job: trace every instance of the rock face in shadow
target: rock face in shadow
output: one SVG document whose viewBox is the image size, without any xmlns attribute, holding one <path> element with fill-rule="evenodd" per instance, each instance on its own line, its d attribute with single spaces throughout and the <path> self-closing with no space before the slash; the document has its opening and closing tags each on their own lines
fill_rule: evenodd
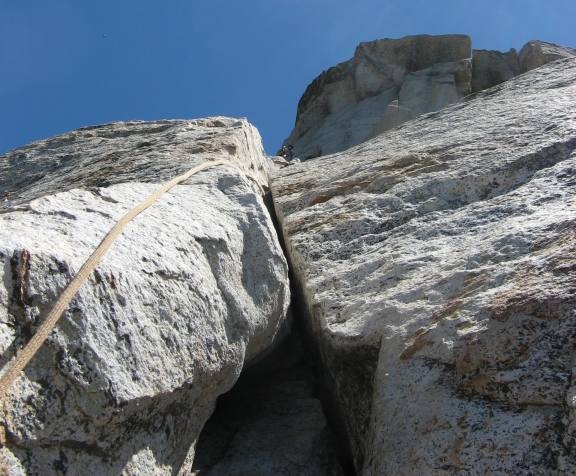
<svg viewBox="0 0 576 476">
<path fill-rule="evenodd" d="M 294 130 L 284 143 L 293 145 L 295 156 L 304 160 L 341 151 L 367 140 L 406 121 L 428 112 L 432 112 L 459 101 L 468 94 L 488 88 L 557 59 L 576 56 L 576 50 L 538 41 L 528 42 L 518 55 L 513 49 L 508 53 L 480 50 L 472 51 L 470 38 L 464 35 L 419 35 L 396 39 L 385 39 L 359 44 L 353 58 L 325 71 L 310 84 L 299 102 Z"/>
<path fill-rule="evenodd" d="M 523 72 L 518 54 L 513 48 L 508 52 L 504 53 L 492 50 L 474 50 L 472 66 L 472 92 L 478 92 L 487 89 L 509 80 Z"/>
<path fill-rule="evenodd" d="M 433 114 L 425 115 L 346 151 L 277 170 L 271 187 L 289 256 L 306 305 L 335 399 L 339 402 L 358 472 L 365 475 L 404 474 L 572 474 L 576 473 L 576 388 L 573 376 L 576 335 L 576 58 L 553 62 Z"/>
<path fill-rule="evenodd" d="M 542 66 L 550 62 L 565 58 L 576 57 L 575 49 L 540 41 L 529 41 L 521 50 L 519 54 L 513 49 L 506 53 L 490 50 L 474 50 L 472 74 L 472 92 L 478 92 L 490 88 L 514 77 Z"/>
<path fill-rule="evenodd" d="M 335 438 L 325 418 L 316 383 L 309 353 L 305 351 L 300 334 L 293 333 L 273 352 L 242 376 L 232 391 L 220 398 L 216 411 L 206 425 L 197 446 L 193 473 L 202 476 L 268 476 L 272 475 L 339 476 L 346 474 L 340 462 L 343 457 L 338 451 Z"/>
<path fill-rule="evenodd" d="M 178 186 L 131 222 L 62 318 L 60 324 L 17 383 L 2 416 L 9 443 L 2 451 L 6 464 L 32 474 L 185 474 L 191 467 L 196 440 L 219 395 L 231 389 L 244 365 L 268 349 L 284 320 L 289 301 L 287 265 L 261 194 L 267 183 L 268 166 L 257 131 L 243 119 L 212 118 L 200 120 L 117 123 L 79 130 L 29 145 L 0 157 L 0 196 L 4 197 L 0 214 L 0 351 L 6 361 L 28 338 L 79 267 L 122 214 L 157 190 L 159 184 L 204 161 L 227 158 L 243 170 L 222 166 L 204 171 Z"/>
<path fill-rule="evenodd" d="M 519 57 L 521 71 L 526 72 L 537 68 L 550 62 L 565 58 L 576 56 L 576 49 L 562 46 L 551 43 L 535 40 L 527 43 L 520 52 Z"/>
</svg>

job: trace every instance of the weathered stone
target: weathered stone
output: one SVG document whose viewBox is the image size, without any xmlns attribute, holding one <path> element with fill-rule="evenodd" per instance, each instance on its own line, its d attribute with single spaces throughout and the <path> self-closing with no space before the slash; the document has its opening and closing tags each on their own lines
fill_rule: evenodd
<svg viewBox="0 0 576 476">
<path fill-rule="evenodd" d="M 438 112 L 420 117 L 349 150 L 277 171 L 271 188 L 289 254 L 332 389 L 346 425 L 358 472 L 365 475 L 406 474 L 576 474 L 576 384 L 573 377 L 576 338 L 576 58 L 549 64 Z"/>
<path fill-rule="evenodd" d="M 544 42 L 534 41 L 524 46 L 519 55 L 513 50 L 507 53 L 477 49 L 472 55 L 470 38 L 463 35 L 450 35 L 438 36 L 418 35 L 395 40 L 388 39 L 362 43 L 357 48 L 353 58 L 325 71 L 311 83 L 300 100 L 294 129 L 284 143 L 294 145 L 294 154 L 304 160 L 341 151 L 363 142 L 424 113 L 432 112 L 459 101 L 468 94 L 489 88 L 556 59 L 576 56 L 576 50 Z"/>
<path fill-rule="evenodd" d="M 438 110 L 452 103 L 469 94 L 471 89 L 471 60 L 463 60 L 458 62 L 446 63 L 438 63 L 428 68 L 406 75 L 399 94 L 399 106 L 409 111 L 412 117 L 416 117 L 424 113 Z"/>
<path fill-rule="evenodd" d="M 561 46 L 551 43 L 536 40 L 528 42 L 521 50 L 519 55 L 519 59 L 522 72 L 526 72 L 544 65 L 550 62 L 565 58 L 576 57 L 576 50 L 572 48 Z"/>
<path fill-rule="evenodd" d="M 464 35 L 442 35 L 436 36 L 426 35 L 407 36 L 401 39 L 385 39 L 362 43 L 357 48 L 353 60 L 355 64 L 355 76 L 356 96 L 360 99 L 379 94 L 384 90 L 394 86 L 398 87 L 402 85 L 405 74 L 428 69 L 439 63 L 454 63 L 471 58 L 471 42 L 469 37 Z"/>
<path fill-rule="evenodd" d="M 269 158 L 271 162 L 273 167 L 282 168 L 287 166 L 291 164 L 289 161 L 283 157 L 279 156 L 273 156 Z"/>
<path fill-rule="evenodd" d="M 424 96 L 431 92 L 436 95 L 434 99 L 417 105 L 416 110 L 428 112 L 439 105 L 444 106 L 446 99 L 454 100 L 454 95 L 461 97 L 461 91 L 468 91 L 470 87 L 469 74 L 462 74 L 462 68 L 469 68 L 464 64 L 471 56 L 471 45 L 469 37 L 462 35 L 444 35 L 440 36 L 419 35 L 396 39 L 385 39 L 359 44 L 353 58 L 324 72 L 311 83 L 299 102 L 295 128 L 285 143 L 294 145 L 295 156 L 305 159 L 342 150 L 371 138 L 382 130 L 388 123 L 396 123 L 397 118 L 384 117 L 384 112 L 393 101 L 397 100 L 407 74 L 423 71 L 413 79 L 411 89 Z M 439 91 L 439 83 L 452 81 L 457 85 L 454 91 L 445 85 Z M 434 66 L 440 63 L 452 63 L 457 66 Z"/>
<path fill-rule="evenodd" d="M 244 120 L 213 118 L 201 120 L 118 123 L 83 129 L 23 147 L 0 158 L 0 194 L 7 196 L 0 213 L 0 344 L 3 364 L 30 335 L 69 280 L 107 232 L 125 211 L 149 196 L 163 182 L 203 161 L 225 158 L 237 164 L 244 172 L 223 165 L 200 173 L 178 186 L 130 223 L 66 312 L 57 328 L 17 383 L 2 416 L 8 435 L 6 462 L 16 468 L 15 457 L 29 474 L 185 474 L 191 468 L 195 442 L 218 397 L 232 387 L 244 365 L 269 347 L 284 319 L 289 299 L 287 266 L 260 189 L 267 184 L 268 166 L 257 131 Z"/>
<path fill-rule="evenodd" d="M 564 58 L 576 57 L 576 53 L 574 49 L 540 41 L 532 41 L 523 46 L 519 54 L 513 49 L 506 53 L 488 50 L 475 50 L 473 55 L 472 86 L 473 93 L 495 86 L 516 76 L 534 69 L 556 60 Z"/>
<path fill-rule="evenodd" d="M 267 357 L 243 374 L 231 392 L 220 398 L 215 412 L 204 428 L 197 447 L 194 469 L 199 476 L 267 476 L 271 475 L 338 476 L 345 474 L 340 461 L 344 456 L 338 454 L 334 436 L 326 421 L 321 403 L 316 390 L 312 360 L 302 344 L 302 336 L 294 332 Z"/>
<path fill-rule="evenodd" d="M 478 92 L 490 88 L 503 82 L 509 80 L 523 72 L 521 68 L 518 53 L 513 49 L 506 53 L 490 50 L 474 50 L 472 64 L 472 92 Z"/>
</svg>

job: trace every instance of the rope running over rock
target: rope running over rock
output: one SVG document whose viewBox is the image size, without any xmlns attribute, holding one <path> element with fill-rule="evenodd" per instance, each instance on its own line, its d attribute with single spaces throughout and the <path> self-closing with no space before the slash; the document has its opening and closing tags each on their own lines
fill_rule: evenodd
<svg viewBox="0 0 576 476">
<path fill-rule="evenodd" d="M 256 180 L 249 176 L 235 164 L 227 160 L 218 160 L 204 163 L 194 167 L 185 173 L 176 177 L 163 185 L 143 202 L 128 211 L 114 226 L 102 240 L 95 250 L 84 263 L 76 275 L 64 290 L 46 318 L 39 327 L 37 331 L 24 348 L 20 350 L 14 359 L 8 365 L 7 369 L 0 378 L 0 409 L 4 405 L 12 386 L 30 361 L 34 356 L 54 329 L 62 315 L 79 290 L 88 279 L 91 274 L 126 226 L 137 216 L 152 205 L 162 196 L 176 186 L 199 172 L 215 166 L 228 165 L 238 169 L 258 184 Z"/>
</svg>

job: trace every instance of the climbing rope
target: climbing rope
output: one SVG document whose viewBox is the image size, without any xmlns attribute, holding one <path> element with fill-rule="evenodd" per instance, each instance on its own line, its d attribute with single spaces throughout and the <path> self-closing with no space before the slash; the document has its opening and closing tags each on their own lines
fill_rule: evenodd
<svg viewBox="0 0 576 476">
<path fill-rule="evenodd" d="M 228 165 L 238 169 L 255 182 L 262 188 L 255 179 L 247 174 L 235 164 L 227 160 L 219 160 L 204 163 L 194 167 L 185 173 L 176 177 L 163 185 L 143 202 L 128 211 L 114 226 L 102 240 L 98 246 L 84 263 L 76 275 L 64 290 L 46 318 L 39 327 L 37 331 L 24 348 L 19 351 L 0 378 L 0 408 L 2 408 L 12 386 L 26 366 L 35 355 L 52 332 L 64 312 L 74 297 L 129 222 L 153 204 L 161 197 L 175 186 L 188 179 L 199 172 L 215 166 Z"/>
</svg>

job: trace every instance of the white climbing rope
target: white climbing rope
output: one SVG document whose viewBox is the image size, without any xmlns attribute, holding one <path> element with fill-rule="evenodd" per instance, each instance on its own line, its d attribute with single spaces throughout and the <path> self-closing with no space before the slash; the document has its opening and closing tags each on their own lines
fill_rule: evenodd
<svg viewBox="0 0 576 476">
<path fill-rule="evenodd" d="M 102 240 L 98 246 L 84 263 L 76 275 L 62 293 L 41 325 L 25 347 L 21 349 L 10 363 L 6 365 L 7 369 L 0 378 L 0 408 L 3 408 L 12 387 L 26 366 L 35 355 L 53 330 L 71 301 L 107 252 L 124 229 L 133 219 L 153 204 L 162 196 L 175 186 L 188 179 L 199 172 L 212 167 L 226 165 L 234 167 L 251 179 L 263 190 L 258 182 L 234 163 L 228 160 L 218 160 L 204 163 L 194 167 L 185 173 L 176 177 L 163 185 L 155 192 L 145 200 L 127 212 L 113 227 Z M 0 443 L 3 443 L 3 432 L 0 423 Z"/>
</svg>

